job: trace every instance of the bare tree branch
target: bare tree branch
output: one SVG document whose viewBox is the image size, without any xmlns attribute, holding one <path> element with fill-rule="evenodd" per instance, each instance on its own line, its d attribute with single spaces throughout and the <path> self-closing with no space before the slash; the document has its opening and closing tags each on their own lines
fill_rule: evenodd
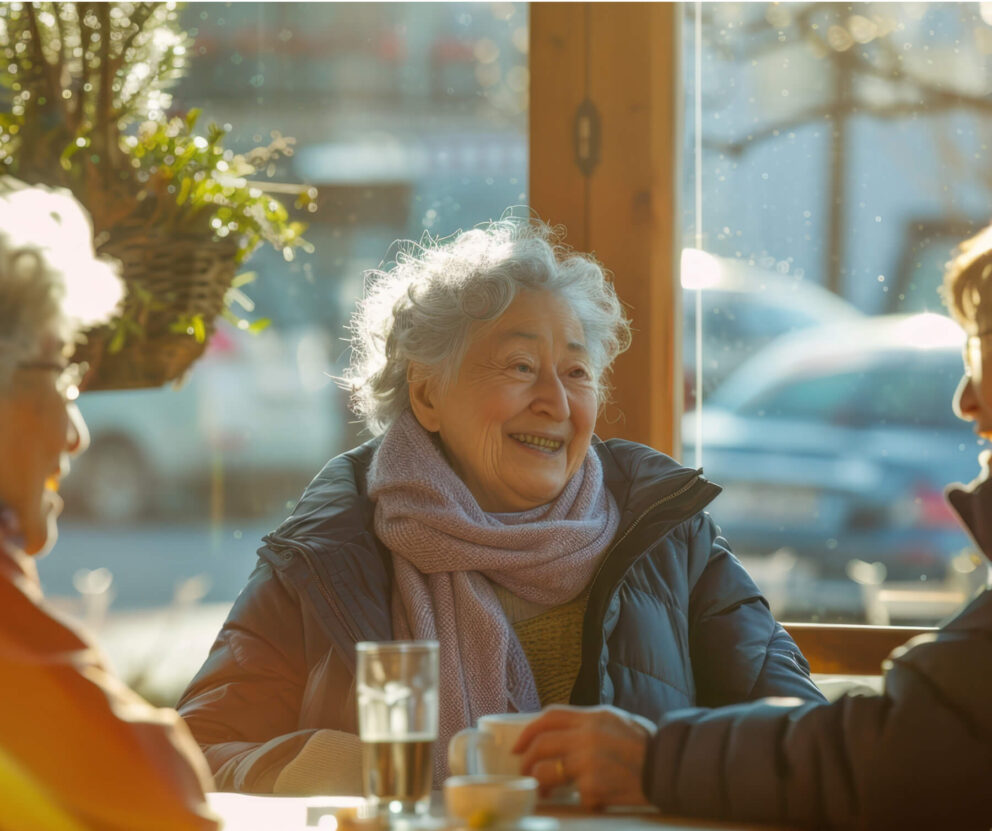
<svg viewBox="0 0 992 831">
<path fill-rule="evenodd" d="M 69 71 L 68 66 L 70 58 L 66 41 L 67 35 L 62 16 L 63 11 L 62 4 L 54 4 L 53 12 L 56 22 L 59 44 L 57 63 L 59 80 L 59 85 L 64 88 L 69 86 Z M 66 100 L 66 117 L 72 131 L 76 132 L 80 122 L 82 111 L 83 89 L 74 90 L 74 97 Z"/>
<path fill-rule="evenodd" d="M 48 87 L 46 99 L 49 105 L 53 105 L 57 108 L 62 108 L 62 98 L 60 92 L 59 80 L 54 66 L 49 62 L 43 47 L 44 43 L 37 18 L 35 3 L 26 3 L 24 9 L 28 20 L 35 57 L 38 62 L 41 71 L 47 82 Z"/>
<path fill-rule="evenodd" d="M 746 138 L 726 141 L 709 138 L 703 138 L 702 144 L 705 148 L 718 151 L 732 157 L 738 157 L 751 147 L 767 139 L 802 128 L 821 120 L 828 125 L 840 114 L 851 116 L 862 115 L 879 119 L 894 119 L 917 115 L 958 109 L 962 106 L 953 99 L 928 101 L 923 103 L 904 102 L 878 107 L 863 107 L 855 103 L 843 109 L 824 107 L 811 108 L 790 119 L 768 125 L 749 133 Z M 986 107 L 992 112 L 992 101 Z"/>
<path fill-rule="evenodd" d="M 129 19 L 132 29 L 124 39 L 118 53 L 112 60 L 115 73 L 125 64 L 127 51 L 133 46 L 135 40 L 144 30 L 145 25 L 160 3 L 141 3 L 136 5 Z"/>
<path fill-rule="evenodd" d="M 82 61 L 81 86 L 84 91 L 89 87 L 89 92 L 82 101 L 84 107 L 91 101 L 99 101 L 99 84 L 94 82 L 94 62 L 90 54 L 93 31 L 87 22 L 90 3 L 76 2 L 76 9 L 77 19 L 79 28 L 82 54 Z M 86 113 L 85 108 L 82 113 L 82 119 L 86 120 Z"/>
<path fill-rule="evenodd" d="M 702 145 L 709 149 L 714 149 L 733 157 L 737 157 L 741 155 L 752 146 L 772 137 L 795 130 L 821 120 L 828 122 L 833 118 L 834 111 L 826 107 L 814 107 L 804 111 L 793 118 L 765 126 L 750 132 L 745 138 L 727 141 L 722 141 L 703 137 Z"/>
</svg>

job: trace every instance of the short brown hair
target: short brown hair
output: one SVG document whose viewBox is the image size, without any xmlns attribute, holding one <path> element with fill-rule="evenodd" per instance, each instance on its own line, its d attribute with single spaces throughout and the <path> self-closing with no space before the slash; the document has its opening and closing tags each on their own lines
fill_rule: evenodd
<svg viewBox="0 0 992 831">
<path fill-rule="evenodd" d="M 992 224 L 977 234 L 961 243 L 957 248 L 945 271 L 942 290 L 943 298 L 951 313 L 970 336 L 992 332 Z"/>
</svg>

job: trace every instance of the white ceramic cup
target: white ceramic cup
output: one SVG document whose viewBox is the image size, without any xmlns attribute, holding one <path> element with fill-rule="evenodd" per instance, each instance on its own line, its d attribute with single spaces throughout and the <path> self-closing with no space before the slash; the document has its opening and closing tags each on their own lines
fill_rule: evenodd
<svg viewBox="0 0 992 831">
<path fill-rule="evenodd" d="M 520 775 L 520 757 L 512 753 L 512 749 L 524 728 L 538 717 L 540 713 L 506 713 L 483 716 L 479 718 L 477 727 L 464 729 L 453 736 L 448 745 L 448 760 L 450 773 L 454 776 L 475 775 Z"/>
</svg>

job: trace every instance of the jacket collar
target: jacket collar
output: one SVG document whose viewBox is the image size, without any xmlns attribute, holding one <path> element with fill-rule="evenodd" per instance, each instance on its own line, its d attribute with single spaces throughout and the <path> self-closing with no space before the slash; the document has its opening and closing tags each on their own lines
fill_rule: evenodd
<svg viewBox="0 0 992 831">
<path fill-rule="evenodd" d="M 977 546 L 992 561 L 992 475 L 990 475 L 990 462 L 992 462 L 992 451 L 986 450 L 979 457 L 981 471 L 978 477 L 967 485 L 956 484 L 948 486 L 945 492 L 949 503 L 959 516 L 964 526 Z"/>
<path fill-rule="evenodd" d="M 375 438 L 355 448 L 331 459 L 307 487 L 290 516 L 283 521 L 277 529 L 263 538 L 263 548 L 277 549 L 302 545 L 324 550 L 333 544 L 343 542 L 371 529 L 373 506 L 367 497 L 365 479 L 373 455 L 381 439 Z"/>
<path fill-rule="evenodd" d="M 604 474 L 604 480 L 621 510 L 621 521 L 617 536 L 655 503 L 696 481 L 705 486 L 702 503 L 697 495 L 692 499 L 691 514 L 700 510 L 720 493 L 721 488 L 705 480 L 701 470 L 685 467 L 674 459 L 647 446 L 621 439 L 601 440 L 595 437 L 592 447 L 600 456 Z"/>
<path fill-rule="evenodd" d="M 312 543 L 318 549 L 324 549 L 332 542 L 347 539 L 371 527 L 373 506 L 366 496 L 365 477 L 373 455 L 381 439 L 376 438 L 330 460 L 306 489 L 291 515 L 274 531 L 263 539 L 267 546 L 276 548 Z M 620 439 L 601 440 L 594 437 L 592 446 L 602 462 L 604 480 L 621 510 L 620 533 L 654 502 L 695 479 L 701 479 L 701 471 L 685 467 L 670 457 L 643 445 Z M 711 485 L 713 499 L 720 489 Z"/>
</svg>

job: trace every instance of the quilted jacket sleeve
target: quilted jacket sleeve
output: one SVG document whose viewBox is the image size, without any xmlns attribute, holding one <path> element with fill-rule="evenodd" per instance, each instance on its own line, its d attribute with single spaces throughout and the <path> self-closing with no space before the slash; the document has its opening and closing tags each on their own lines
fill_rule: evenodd
<svg viewBox="0 0 992 831">
<path fill-rule="evenodd" d="M 317 731 L 313 729 L 297 729 L 307 675 L 303 629 L 298 603 L 266 563 L 258 565 L 233 607 L 207 659 L 183 695 L 178 708 L 208 760 L 219 789 L 261 793 L 271 793 L 280 773 L 300 752 Z"/>
<path fill-rule="evenodd" d="M 697 703 L 703 706 L 718 706 L 770 696 L 793 696 L 806 700 L 821 702 L 825 700 L 809 676 L 809 665 L 792 639 L 775 620 L 764 597 L 707 514 L 699 513 L 686 528 L 691 586 L 689 609 L 690 650 L 697 691 Z"/>
<path fill-rule="evenodd" d="M 644 783 L 646 795 L 665 812 L 744 821 L 763 821 L 833 828 L 923 828 L 988 829 L 992 824 L 992 622 L 992 595 L 987 593 L 937 635 L 923 636 L 896 651 L 886 664 L 885 693 L 879 696 L 848 696 L 828 705 L 769 700 L 713 710 L 692 709 L 671 714 L 663 720 L 649 751 Z"/>
</svg>

